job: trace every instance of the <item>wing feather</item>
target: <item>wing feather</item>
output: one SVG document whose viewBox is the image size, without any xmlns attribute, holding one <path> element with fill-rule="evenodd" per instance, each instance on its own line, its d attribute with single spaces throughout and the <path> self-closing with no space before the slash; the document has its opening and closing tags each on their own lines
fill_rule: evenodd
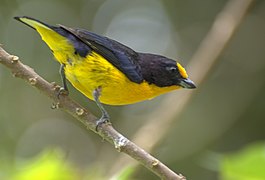
<svg viewBox="0 0 265 180">
<path fill-rule="evenodd" d="M 118 69 L 122 72 L 132 81 L 136 83 L 140 83 L 143 81 L 143 77 L 141 71 L 140 64 L 139 66 L 138 60 L 139 58 L 138 53 L 126 46 L 116 41 L 103 36 L 101 36 L 83 29 L 73 28 L 69 28 L 62 25 L 58 25 L 62 28 L 74 35 L 81 40 L 96 52 L 103 56 L 106 59 Z"/>
</svg>

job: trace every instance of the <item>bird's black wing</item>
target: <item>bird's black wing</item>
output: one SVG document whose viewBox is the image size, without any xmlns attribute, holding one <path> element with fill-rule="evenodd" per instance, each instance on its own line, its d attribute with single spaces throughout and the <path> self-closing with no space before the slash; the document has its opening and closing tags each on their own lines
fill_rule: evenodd
<svg viewBox="0 0 265 180">
<path fill-rule="evenodd" d="M 81 40 L 96 52 L 103 56 L 106 59 L 118 69 L 122 72 L 132 81 L 136 83 L 140 83 L 144 80 L 142 75 L 140 66 L 138 62 L 138 53 L 137 53 L 128 47 L 114 40 L 112 40 L 106 37 L 101 36 L 86 30 L 74 28 L 70 28 L 60 25 L 60 27 L 74 35 Z"/>
</svg>

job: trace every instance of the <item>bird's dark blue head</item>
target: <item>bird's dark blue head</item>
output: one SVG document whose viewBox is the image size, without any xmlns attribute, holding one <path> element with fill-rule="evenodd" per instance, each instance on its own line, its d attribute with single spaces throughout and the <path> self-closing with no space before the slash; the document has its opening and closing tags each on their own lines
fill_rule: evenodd
<svg viewBox="0 0 265 180">
<path fill-rule="evenodd" d="M 194 83 L 189 79 L 187 74 L 185 70 L 180 64 L 173 60 L 159 55 L 149 54 L 143 53 L 139 53 L 140 57 L 139 64 L 140 62 L 142 73 L 144 78 L 148 83 L 158 85 L 156 86 L 162 87 L 175 86 L 173 85 L 179 86 L 185 88 L 191 89 L 196 87 Z"/>
</svg>

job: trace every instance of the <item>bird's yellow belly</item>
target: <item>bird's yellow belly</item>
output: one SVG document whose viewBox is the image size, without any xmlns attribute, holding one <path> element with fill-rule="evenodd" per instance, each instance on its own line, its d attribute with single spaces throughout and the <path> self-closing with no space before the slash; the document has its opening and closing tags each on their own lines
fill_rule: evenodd
<svg viewBox="0 0 265 180">
<path fill-rule="evenodd" d="M 93 97 L 93 91 L 97 88 L 101 87 L 101 92 L 100 101 L 105 104 L 114 105 L 121 105 L 130 104 L 153 98 L 154 97 L 166 92 L 180 88 L 177 86 L 165 87 L 161 88 L 151 84 L 151 85 L 144 81 L 140 84 L 135 83 L 131 81 L 120 71 L 101 56 L 95 53 L 91 54 L 93 55 L 88 56 L 84 59 L 77 61 L 76 60 L 71 63 L 66 64 L 65 68 L 65 72 L 66 78 L 70 81 L 72 85 L 90 99 L 94 100 Z"/>
</svg>

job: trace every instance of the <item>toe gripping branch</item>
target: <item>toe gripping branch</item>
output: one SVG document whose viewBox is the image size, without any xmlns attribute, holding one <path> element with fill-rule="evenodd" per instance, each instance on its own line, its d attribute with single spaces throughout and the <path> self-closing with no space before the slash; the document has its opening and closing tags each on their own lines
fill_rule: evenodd
<svg viewBox="0 0 265 180">
<path fill-rule="evenodd" d="M 93 91 L 93 97 L 102 114 L 100 119 L 97 120 L 96 125 L 96 131 L 98 131 L 98 127 L 104 123 L 109 122 L 110 122 L 110 117 L 108 113 L 103 106 L 99 99 L 99 98 L 101 94 L 101 87 L 99 87 Z"/>
<path fill-rule="evenodd" d="M 59 99 L 61 95 L 68 95 L 69 93 L 66 80 L 65 71 L 64 69 L 65 65 L 66 64 L 61 64 L 59 72 L 60 74 L 63 87 L 60 88 L 58 92 L 57 97 Z"/>
</svg>

